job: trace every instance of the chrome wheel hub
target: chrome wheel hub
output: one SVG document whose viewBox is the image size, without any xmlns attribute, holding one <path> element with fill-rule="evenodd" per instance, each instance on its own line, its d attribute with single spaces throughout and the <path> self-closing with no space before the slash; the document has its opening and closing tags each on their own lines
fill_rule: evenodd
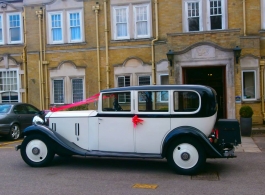
<svg viewBox="0 0 265 195">
<path fill-rule="evenodd" d="M 40 152 L 39 148 L 35 147 L 32 149 L 32 153 L 35 155 L 38 155 Z"/>
</svg>

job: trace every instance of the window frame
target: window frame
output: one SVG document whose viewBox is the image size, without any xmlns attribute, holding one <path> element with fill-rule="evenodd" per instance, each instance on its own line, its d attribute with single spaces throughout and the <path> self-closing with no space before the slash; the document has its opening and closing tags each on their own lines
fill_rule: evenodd
<svg viewBox="0 0 265 195">
<path fill-rule="evenodd" d="M 150 78 L 150 82 L 149 85 L 151 85 L 152 81 L 151 75 L 139 75 L 137 76 L 138 82 L 138 86 L 143 86 L 145 85 L 140 85 L 140 77 L 149 77 Z"/>
<path fill-rule="evenodd" d="M 171 107 L 172 111 L 171 113 L 175 114 L 179 114 L 183 115 L 182 114 L 186 115 L 191 114 L 195 114 L 199 112 L 201 108 L 202 104 L 202 100 L 200 95 L 197 91 L 191 90 L 173 90 L 171 91 L 172 95 L 171 93 L 173 99 L 172 100 L 172 105 Z M 177 111 L 175 109 L 175 92 L 192 92 L 196 94 L 197 94 L 199 102 L 198 108 L 197 109 L 193 111 L 189 111 L 185 112 Z"/>
<path fill-rule="evenodd" d="M 220 0 L 221 2 L 222 19 L 222 28 L 220 29 L 211 29 L 211 22 L 210 7 L 210 1 L 213 1 L 211 0 L 207 0 L 207 20 L 206 22 L 207 26 L 207 30 L 211 31 L 215 30 L 219 30 L 226 29 L 226 9 L 227 5 L 225 0 Z"/>
<path fill-rule="evenodd" d="M 244 101 L 250 101 L 257 100 L 257 85 L 256 87 L 257 83 L 257 71 L 255 70 L 242 70 L 241 73 L 241 79 L 242 77 L 241 82 L 241 88 L 242 92 L 241 93 L 243 102 Z M 244 98 L 244 83 L 243 85 L 244 79 L 244 72 L 253 72 L 254 74 L 254 89 L 255 97 L 253 98 Z"/>
<path fill-rule="evenodd" d="M 185 6 L 184 10 L 185 14 L 185 20 L 184 25 L 185 23 L 185 28 L 186 32 L 196 32 L 203 31 L 203 23 L 202 18 L 203 20 L 202 5 L 202 0 L 194 0 L 190 1 L 186 0 L 185 2 Z M 189 31 L 189 25 L 188 18 L 189 20 L 188 11 L 188 3 L 199 3 L 199 31 Z"/>
<path fill-rule="evenodd" d="M 134 25 L 134 38 L 136 39 L 149 38 L 151 36 L 150 33 L 151 26 L 150 25 L 151 21 L 150 23 L 150 4 L 135 4 L 137 5 L 133 5 L 133 9 Z M 147 15 L 147 34 L 145 35 L 138 35 L 137 32 L 137 21 L 136 17 L 137 19 L 136 8 L 139 7 L 146 7 Z"/>
<path fill-rule="evenodd" d="M 55 12 L 48 12 L 48 19 L 49 23 L 48 21 L 49 26 L 48 24 L 49 36 L 49 40 L 50 44 L 57 44 L 64 43 L 64 35 L 63 30 L 64 32 L 63 28 L 64 30 L 64 24 L 63 11 L 57 11 Z M 61 26 L 62 34 L 61 32 L 62 40 L 58 41 L 54 41 L 53 39 L 52 26 L 52 16 L 55 15 L 60 15 L 61 17 Z"/>
<path fill-rule="evenodd" d="M 129 17 L 129 6 L 113 6 L 113 16 L 114 32 L 114 39 L 117 40 L 129 39 L 130 38 Z M 117 12 L 115 11 L 119 9 L 126 9 L 126 21 L 127 27 L 126 25 L 127 32 L 127 36 L 118 36 L 117 22 L 116 17 L 117 17 L 116 13 Z"/>
<path fill-rule="evenodd" d="M 182 23 L 183 21 L 183 31 L 186 32 L 190 33 L 195 32 L 200 32 L 205 30 L 208 31 L 220 30 L 227 29 L 228 27 L 228 17 L 227 12 L 228 14 L 228 9 L 227 0 L 221 0 L 222 16 L 222 28 L 220 29 L 215 29 L 211 30 L 210 2 L 212 0 L 182 0 L 183 6 L 182 5 L 183 12 L 182 14 L 183 18 Z M 199 2 L 199 6 L 200 18 L 199 23 L 200 21 L 199 29 L 201 30 L 197 31 L 189 31 L 188 14 L 188 3 L 193 3 L 195 2 Z"/>
<path fill-rule="evenodd" d="M 84 95 L 85 90 L 84 85 L 84 78 L 76 77 L 72 77 L 71 79 L 70 77 L 71 87 L 71 102 L 74 103 L 74 96 L 73 98 L 74 94 L 73 85 L 73 80 L 77 80 L 78 79 L 82 80 L 82 100 L 79 101 L 81 101 L 85 99 L 85 93 Z M 79 102 L 78 100 L 77 102 Z"/>
<path fill-rule="evenodd" d="M 1 103 L 3 103 L 2 99 L 2 95 L 5 93 L 9 93 L 9 97 L 13 96 L 10 94 L 15 93 L 16 93 L 18 98 L 16 99 L 18 100 L 14 100 L 10 99 L 9 101 L 3 101 L 6 102 L 20 102 L 20 97 L 21 99 L 20 94 L 21 96 L 20 90 L 19 69 L 11 68 L 7 70 L 3 69 L 1 69 L 0 72 L 8 72 L 15 71 L 15 73 L 16 77 L 15 77 L 17 82 L 16 83 L 16 89 L 6 90 L 0 90 L 0 94 L 1 98 L 0 96 Z"/>
<path fill-rule="evenodd" d="M 4 25 L 3 20 L 4 22 L 3 16 L 4 18 L 4 14 L 1 13 L 0 15 L 1 19 L 0 17 L 0 23 L 1 23 L 0 27 L 2 30 L 2 41 L 0 41 L 0 45 L 4 45 L 5 41 L 4 42 L 5 38 L 4 40 L 5 34 Z"/>
<path fill-rule="evenodd" d="M 53 104 L 55 104 L 60 105 L 65 103 L 66 98 L 65 94 L 66 96 L 65 91 L 65 79 L 63 78 L 52 78 L 52 91 L 53 95 L 52 93 L 53 100 Z M 61 80 L 63 84 L 63 102 L 60 103 L 56 102 L 55 101 L 55 93 L 54 89 L 55 91 L 54 84 L 55 79 L 56 80 Z"/>
<path fill-rule="evenodd" d="M 83 11 L 81 10 L 70 10 L 65 12 L 67 12 L 67 26 L 68 38 L 68 42 L 71 43 L 75 43 L 79 42 L 78 43 L 83 41 L 84 39 L 83 40 L 84 35 L 83 30 Z M 70 18 L 70 14 L 72 14 L 73 13 L 79 13 L 80 29 L 80 39 L 76 40 L 71 40 L 71 33 Z"/>
<path fill-rule="evenodd" d="M 6 14 L 6 19 L 7 25 L 6 23 L 7 29 L 7 41 L 8 39 L 7 43 L 10 44 L 16 44 L 23 43 L 23 27 L 22 14 L 19 12 L 11 12 L 9 13 Z M 10 27 L 11 29 L 10 24 L 10 22 L 9 17 L 12 15 L 18 15 L 19 17 L 20 24 L 19 29 L 20 27 L 19 31 L 20 35 L 20 40 L 18 41 L 13 41 L 11 40 Z"/>
</svg>

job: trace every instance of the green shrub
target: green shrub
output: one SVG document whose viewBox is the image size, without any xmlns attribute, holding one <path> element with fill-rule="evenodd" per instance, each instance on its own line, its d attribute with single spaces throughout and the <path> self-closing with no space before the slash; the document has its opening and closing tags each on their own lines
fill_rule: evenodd
<svg viewBox="0 0 265 195">
<path fill-rule="evenodd" d="M 249 106 L 242 106 L 240 109 L 239 113 L 242 118 L 251 118 L 253 114 L 253 111 L 251 107 Z"/>
</svg>

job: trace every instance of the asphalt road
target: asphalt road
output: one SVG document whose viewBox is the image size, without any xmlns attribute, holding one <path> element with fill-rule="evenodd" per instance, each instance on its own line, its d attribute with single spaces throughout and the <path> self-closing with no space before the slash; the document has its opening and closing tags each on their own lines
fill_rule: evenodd
<svg viewBox="0 0 265 195">
<path fill-rule="evenodd" d="M 255 137 L 254 140 L 258 146 L 262 148 L 262 153 L 249 153 L 241 152 L 237 153 L 238 157 L 234 159 L 213 159 L 207 160 L 206 168 L 201 174 L 194 176 L 184 176 L 175 174 L 168 166 L 165 160 L 148 160 L 126 159 L 104 158 L 92 158 L 74 157 L 69 159 L 56 156 L 51 166 L 43 168 L 32 168 L 25 164 L 20 155 L 20 152 L 14 150 L 14 146 L 18 143 L 7 142 L 0 139 L 0 195 L 87 195 L 128 195 L 132 194 L 169 195 L 193 194 L 200 195 L 234 195 L 265 195 L 265 146 L 265 137 Z"/>
</svg>

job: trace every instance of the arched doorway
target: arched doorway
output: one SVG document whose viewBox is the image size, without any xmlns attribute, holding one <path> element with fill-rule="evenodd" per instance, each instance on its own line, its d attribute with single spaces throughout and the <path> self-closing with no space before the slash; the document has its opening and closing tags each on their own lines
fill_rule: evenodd
<svg viewBox="0 0 265 195">
<path fill-rule="evenodd" d="M 188 84 L 197 84 L 206 85 L 212 87 L 217 92 L 218 112 L 217 118 L 226 118 L 226 97 L 225 90 L 226 86 L 225 81 L 225 66 L 208 66 L 206 67 L 193 67 L 183 68 L 183 83 Z"/>
</svg>

